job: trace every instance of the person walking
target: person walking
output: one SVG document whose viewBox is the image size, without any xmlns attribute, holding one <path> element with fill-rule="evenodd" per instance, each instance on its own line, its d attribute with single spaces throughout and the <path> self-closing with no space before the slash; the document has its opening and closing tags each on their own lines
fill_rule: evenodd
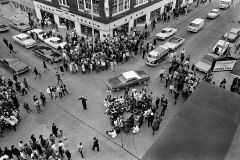
<svg viewBox="0 0 240 160">
<path fill-rule="evenodd" d="M 81 141 L 78 146 L 78 150 L 80 153 L 82 157 L 83 158 L 84 158 L 83 153 L 83 146 Z"/>
<path fill-rule="evenodd" d="M 142 59 L 146 58 L 145 57 L 146 51 L 145 47 L 142 52 Z"/>
<path fill-rule="evenodd" d="M 82 100 L 82 104 L 84 109 L 87 110 L 87 102 L 86 104 L 87 99 L 83 96 L 77 100 Z"/>
<path fill-rule="evenodd" d="M 142 126 L 144 118 L 143 114 L 141 114 L 139 118 L 139 128 Z"/>
<path fill-rule="evenodd" d="M 154 122 L 154 124 L 152 126 L 153 133 L 152 134 L 154 137 L 155 131 L 157 131 L 157 126 L 158 128 L 157 122 Z"/>
<path fill-rule="evenodd" d="M 55 134 L 55 137 L 58 137 L 58 128 L 56 124 L 54 122 L 52 125 L 52 132 L 54 136 Z"/>
<path fill-rule="evenodd" d="M 159 107 L 160 99 L 159 97 L 156 97 L 155 106 L 156 104 L 156 109 L 160 108 Z"/>
<path fill-rule="evenodd" d="M 69 160 L 71 159 L 71 154 L 69 150 L 66 150 L 65 152 L 66 156 L 68 159 Z"/>
<path fill-rule="evenodd" d="M 41 77 L 41 73 L 37 71 L 39 70 L 36 69 L 36 67 L 34 67 L 34 71 L 33 72 L 35 75 L 35 80 L 37 77 Z"/>
<path fill-rule="evenodd" d="M 53 99 L 52 91 L 52 87 L 48 86 L 47 90 L 45 91 L 48 93 L 51 100 Z"/>
<path fill-rule="evenodd" d="M 61 73 L 61 75 L 64 75 L 64 67 L 61 65 L 60 64 L 59 69 Z"/>
<path fill-rule="evenodd" d="M 23 97 L 25 92 L 25 94 L 28 94 L 25 88 L 26 88 L 24 84 L 24 82 L 21 82 L 20 84 L 22 95 Z"/>
<path fill-rule="evenodd" d="M 17 53 L 14 49 L 12 44 L 10 42 L 8 46 L 10 50 L 10 54 L 12 54 L 12 52 Z"/>
<path fill-rule="evenodd" d="M 174 105 L 176 105 L 177 100 L 179 96 L 179 91 L 177 90 L 173 92 L 175 93 L 174 96 Z"/>
<path fill-rule="evenodd" d="M 160 115 L 156 117 L 157 126 L 157 130 L 158 130 L 163 119 L 162 119 Z"/>
<path fill-rule="evenodd" d="M 92 139 L 94 140 L 92 150 L 95 150 L 96 147 L 98 152 L 99 152 L 99 143 L 97 138 L 95 137 Z"/>
<path fill-rule="evenodd" d="M 27 81 L 25 77 L 23 81 L 23 82 L 25 86 L 29 91 L 30 87 L 31 86 L 29 86 Z"/>
<path fill-rule="evenodd" d="M 4 38 L 3 37 L 3 41 L 8 48 L 9 44 L 8 46 L 8 40 Z"/>
<path fill-rule="evenodd" d="M 42 112 L 40 105 L 41 104 L 40 100 L 36 100 L 34 103 L 34 105 L 37 107 L 37 111 L 39 114 L 41 110 Z"/>
<path fill-rule="evenodd" d="M 63 82 L 59 73 L 57 71 L 55 76 L 57 77 L 57 84 L 59 84 L 59 81 Z"/>
<path fill-rule="evenodd" d="M 148 117 L 148 128 L 150 125 L 151 127 L 154 119 L 154 114 L 155 113 L 151 112 Z"/>
<path fill-rule="evenodd" d="M 46 71 L 50 71 L 50 69 L 48 69 L 48 68 L 45 61 L 43 61 L 43 68 L 45 69 L 44 72 Z"/>
<path fill-rule="evenodd" d="M 69 94 L 66 88 L 66 85 L 64 84 L 61 85 L 63 95 L 65 95 L 65 91 L 68 95 Z"/>
<path fill-rule="evenodd" d="M 28 106 L 30 105 L 26 102 L 23 102 L 23 108 L 25 108 L 28 113 L 32 113 L 34 111 Z"/>
<path fill-rule="evenodd" d="M 45 106 L 46 100 L 46 99 L 45 95 L 41 92 L 40 94 L 40 98 L 42 102 L 43 106 Z"/>
<path fill-rule="evenodd" d="M 163 102 L 163 108 L 160 115 L 163 116 L 164 116 L 166 109 L 167 109 L 168 101 L 166 98 Z"/>
</svg>

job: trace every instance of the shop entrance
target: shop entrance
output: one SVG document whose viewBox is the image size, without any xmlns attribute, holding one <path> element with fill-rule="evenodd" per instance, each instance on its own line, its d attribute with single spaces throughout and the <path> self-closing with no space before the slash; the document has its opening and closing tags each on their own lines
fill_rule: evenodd
<svg viewBox="0 0 240 160">
<path fill-rule="evenodd" d="M 65 18 L 59 17 L 59 22 L 61 26 L 65 26 L 68 28 L 66 29 L 71 29 L 75 28 L 75 24 L 74 21 L 69 20 Z"/>
<path fill-rule="evenodd" d="M 86 26 L 82 24 L 81 25 L 81 34 L 83 34 L 83 35 L 92 37 L 92 27 Z M 94 29 L 94 36 L 95 38 L 99 38 L 100 36 L 100 31 L 96 29 Z"/>
<path fill-rule="evenodd" d="M 172 8 L 173 2 L 169 3 L 164 6 L 164 12 L 168 13 L 169 12 L 173 9 Z"/>
<path fill-rule="evenodd" d="M 114 36 L 121 35 L 119 36 L 124 35 L 128 33 L 128 29 L 129 25 L 127 22 L 126 24 L 124 24 L 114 29 L 113 30 L 113 36 Z"/>
<path fill-rule="evenodd" d="M 134 20 L 134 27 L 144 26 L 146 23 L 146 15 L 144 15 Z"/>
</svg>

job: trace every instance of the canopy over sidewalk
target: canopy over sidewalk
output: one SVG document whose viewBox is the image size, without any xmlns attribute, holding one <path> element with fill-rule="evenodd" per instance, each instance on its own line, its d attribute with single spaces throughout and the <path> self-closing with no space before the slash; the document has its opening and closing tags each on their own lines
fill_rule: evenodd
<svg viewBox="0 0 240 160">
<path fill-rule="evenodd" d="M 213 85 L 202 81 L 197 88 L 170 122 L 163 132 L 144 155 L 142 160 L 188 160 L 192 159 L 197 160 L 223 160 L 227 154 L 240 120 L 240 106 L 239 104 L 240 96 L 236 94 Z"/>
</svg>

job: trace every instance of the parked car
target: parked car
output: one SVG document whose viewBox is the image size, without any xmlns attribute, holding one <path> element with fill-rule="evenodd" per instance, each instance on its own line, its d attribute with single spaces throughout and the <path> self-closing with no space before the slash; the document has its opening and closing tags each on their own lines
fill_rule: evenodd
<svg viewBox="0 0 240 160">
<path fill-rule="evenodd" d="M 195 68 L 200 71 L 206 73 L 208 73 L 210 70 L 212 66 L 212 64 L 214 60 L 215 59 L 219 57 L 218 55 L 211 53 L 209 53 L 206 55 L 199 61 L 195 64 Z"/>
<path fill-rule="evenodd" d="M 31 29 L 30 25 L 26 24 L 22 22 L 11 22 L 13 23 L 9 23 L 9 27 L 10 26 L 15 29 L 21 32 L 25 32 Z"/>
<path fill-rule="evenodd" d="M 223 36 L 224 41 L 227 37 L 227 41 L 232 42 L 236 41 L 240 35 L 240 28 L 231 28 L 230 32 L 226 32 Z"/>
<path fill-rule="evenodd" d="M 51 37 L 46 39 L 45 38 L 44 42 L 52 47 L 56 49 L 60 49 L 61 48 L 62 49 L 66 44 L 66 42 L 63 42 L 60 38 L 56 37 Z"/>
<path fill-rule="evenodd" d="M 121 74 L 120 75 L 113 78 L 107 80 L 107 84 L 110 89 L 114 91 L 119 91 L 124 88 L 133 86 L 142 84 L 144 82 L 149 80 L 150 78 L 150 76 L 146 74 L 143 70 L 138 70 L 140 71 L 128 71 Z"/>
<path fill-rule="evenodd" d="M 33 50 L 36 54 L 44 59 L 45 59 L 50 63 L 56 62 L 61 60 L 62 58 L 62 54 L 56 51 L 55 51 L 51 48 L 47 46 L 39 46 L 33 49 Z"/>
<path fill-rule="evenodd" d="M 25 72 L 29 70 L 30 68 L 30 66 L 20 60 L 21 59 L 16 58 L 2 58 L 1 60 L 0 58 L 0 62 L 8 69 L 12 72 L 18 74 L 24 73 Z"/>
<path fill-rule="evenodd" d="M 19 34 L 11 37 L 15 40 L 15 41 L 26 48 L 28 48 L 33 47 L 37 45 L 36 41 L 33 39 L 28 35 L 24 33 Z"/>
<path fill-rule="evenodd" d="M 169 50 L 175 50 L 183 44 L 185 40 L 184 38 L 176 37 L 172 37 L 170 40 L 163 45 L 164 46 L 169 48 Z"/>
<path fill-rule="evenodd" d="M 220 56 L 223 55 L 227 54 L 229 51 L 230 47 L 230 43 L 223 40 L 219 40 L 212 49 L 211 52 L 216 54 Z M 215 53 L 215 48 L 218 47 L 218 51 L 219 52 Z"/>
<path fill-rule="evenodd" d="M 161 40 L 165 40 L 169 37 L 173 35 L 177 32 L 177 29 L 171 28 L 164 28 L 161 32 L 156 35 L 156 38 Z"/>
<path fill-rule="evenodd" d="M 217 18 L 220 14 L 220 10 L 218 9 L 214 9 L 209 13 L 207 15 L 208 20 L 209 19 L 213 19 Z"/>
<path fill-rule="evenodd" d="M 10 28 L 6 25 L 0 22 L 0 32 L 8 31 L 9 29 Z"/>
<path fill-rule="evenodd" d="M 37 34 L 40 40 L 43 41 L 44 41 L 43 35 L 46 34 L 44 33 L 46 32 L 41 29 L 37 29 L 39 28 L 35 29 L 33 29 L 26 32 L 30 35 L 31 32 Z"/>
</svg>

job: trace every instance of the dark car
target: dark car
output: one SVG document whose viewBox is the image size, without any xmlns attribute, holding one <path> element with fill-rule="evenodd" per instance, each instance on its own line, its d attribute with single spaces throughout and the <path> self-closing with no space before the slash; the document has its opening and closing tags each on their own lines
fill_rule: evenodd
<svg viewBox="0 0 240 160">
<path fill-rule="evenodd" d="M 0 58 L 1 63 L 8 69 L 14 73 L 19 74 L 23 73 L 29 70 L 30 68 L 30 66 L 20 60 L 21 59 L 15 58 L 2 58 L 1 60 Z"/>
<path fill-rule="evenodd" d="M 61 60 L 62 58 L 62 54 L 56 51 L 55 51 L 51 48 L 47 46 L 40 46 L 38 47 L 37 47 L 34 49 L 33 50 L 37 55 L 45 59 L 50 63 L 56 62 Z"/>
<path fill-rule="evenodd" d="M 142 84 L 144 81 L 148 81 L 150 78 L 150 76 L 146 74 L 143 70 L 138 70 L 140 71 L 129 71 L 125 72 L 120 75 L 110 79 L 107 82 L 108 87 L 112 90 L 115 91 L 119 91 L 124 88 L 133 86 Z"/>
<path fill-rule="evenodd" d="M 0 22 L 0 32 L 8 31 L 9 29 L 10 28 L 6 25 Z"/>
</svg>

